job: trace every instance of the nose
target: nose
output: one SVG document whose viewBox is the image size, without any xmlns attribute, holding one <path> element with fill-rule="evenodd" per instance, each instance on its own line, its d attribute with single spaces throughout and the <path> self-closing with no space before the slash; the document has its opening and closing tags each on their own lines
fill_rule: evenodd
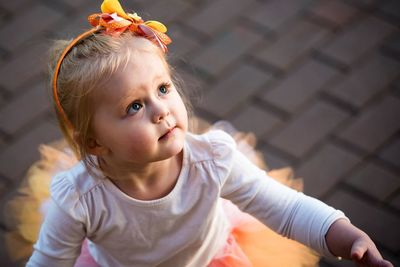
<svg viewBox="0 0 400 267">
<path fill-rule="evenodd" d="M 165 119 L 170 113 L 168 106 L 163 101 L 159 100 L 158 100 L 153 103 L 153 110 L 152 119 L 153 123 L 159 123 Z"/>
</svg>

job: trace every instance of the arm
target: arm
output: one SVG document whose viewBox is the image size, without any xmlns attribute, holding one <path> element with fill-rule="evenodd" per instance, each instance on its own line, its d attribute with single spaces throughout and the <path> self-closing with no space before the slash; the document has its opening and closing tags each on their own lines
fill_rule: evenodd
<svg viewBox="0 0 400 267">
<path fill-rule="evenodd" d="M 55 266 L 62 267 L 72 267 L 80 252 L 82 242 L 85 236 L 85 233 L 83 224 L 75 220 L 52 201 L 40 231 L 38 240 L 34 246 L 34 251 L 26 266 L 29 267 Z"/>
<path fill-rule="evenodd" d="M 332 223 L 341 218 L 346 218 L 343 213 L 328 206 L 317 199 L 309 197 L 286 186 L 267 176 L 265 172 L 259 169 L 248 161 L 245 156 L 238 152 L 232 152 L 232 164 L 229 168 L 229 174 L 224 181 L 221 190 L 221 196 L 230 200 L 235 204 L 243 211 L 252 215 L 273 230 L 286 237 L 296 240 L 313 249 L 323 256 L 333 257 L 326 244 L 325 236 Z"/>
<path fill-rule="evenodd" d="M 328 257 L 339 256 L 349 259 L 353 259 L 358 266 L 376 266 L 389 267 L 394 266 L 387 261 L 383 260 L 375 246 L 368 236 L 350 223 L 343 213 L 328 206 L 319 200 L 306 196 L 287 187 L 270 178 L 266 174 L 251 163 L 244 155 L 237 151 L 233 140 L 226 140 L 225 145 L 215 157 L 223 159 L 219 165 L 219 172 L 226 174 L 221 177 L 221 196 L 231 200 L 242 210 L 251 214 L 272 229 L 285 236 L 298 241 L 312 248 L 321 254 Z"/>
<path fill-rule="evenodd" d="M 326 241 L 329 249 L 334 255 L 353 260 L 358 266 L 394 267 L 391 263 L 383 259 L 373 242 L 368 235 L 356 227 L 346 220 L 339 219 L 332 224 L 326 235 Z"/>
</svg>

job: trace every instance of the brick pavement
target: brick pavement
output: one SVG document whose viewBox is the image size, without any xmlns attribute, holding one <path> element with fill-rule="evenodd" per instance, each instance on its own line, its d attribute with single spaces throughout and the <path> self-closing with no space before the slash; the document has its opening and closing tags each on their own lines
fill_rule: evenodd
<svg viewBox="0 0 400 267">
<path fill-rule="evenodd" d="M 259 140 L 258 147 L 263 151 L 267 162 L 273 168 L 292 165 L 305 182 L 305 192 L 321 199 L 345 211 L 352 221 L 371 235 L 385 256 L 400 267 L 400 31 L 400 2 L 396 0 L 254 0 L 250 1 L 228 0 L 205 1 L 195 0 L 150 0 L 122 1 L 124 5 L 138 12 L 145 18 L 154 18 L 167 23 L 174 41 L 170 49 L 171 60 L 186 80 L 189 88 L 195 90 L 195 112 L 211 121 L 227 119 L 240 129 L 254 131 Z M 85 16 L 91 12 L 97 12 L 100 1 L 68 0 L 1 0 L 0 5 L 0 193 L 2 205 L 9 198 L 22 179 L 25 171 L 38 157 L 37 146 L 61 137 L 51 112 L 43 74 L 45 53 L 50 39 L 72 37 L 86 27 Z M 325 259 L 319 264 L 324 267 L 350 266 L 349 263 Z M 3 240 L 0 246 L 0 266 L 12 266 L 5 254 Z M 0 240 L 5 235 L 7 214 L 0 215 Z"/>
</svg>

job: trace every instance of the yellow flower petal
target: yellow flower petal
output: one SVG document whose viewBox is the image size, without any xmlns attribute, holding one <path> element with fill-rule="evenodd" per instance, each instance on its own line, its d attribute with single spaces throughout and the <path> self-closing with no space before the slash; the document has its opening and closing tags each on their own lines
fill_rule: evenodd
<svg viewBox="0 0 400 267">
<path fill-rule="evenodd" d="M 115 13 L 119 16 L 129 20 L 130 18 L 128 15 L 123 9 L 118 0 L 104 0 L 101 6 L 101 11 L 104 13 L 108 13 L 110 14 Z"/>
<path fill-rule="evenodd" d="M 167 32 L 167 27 L 163 24 L 161 22 L 155 21 L 146 21 L 145 24 L 146 25 L 158 31 L 163 33 Z"/>
<path fill-rule="evenodd" d="M 128 17 L 129 15 L 135 22 L 139 22 L 143 20 L 142 19 L 140 16 L 139 17 L 137 13 L 133 13 L 132 15 L 132 13 L 128 13 Z"/>
</svg>

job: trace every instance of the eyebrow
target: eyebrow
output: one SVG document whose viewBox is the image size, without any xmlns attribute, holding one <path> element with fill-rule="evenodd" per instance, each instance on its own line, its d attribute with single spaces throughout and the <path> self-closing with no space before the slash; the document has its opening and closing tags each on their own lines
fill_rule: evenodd
<svg viewBox="0 0 400 267">
<path fill-rule="evenodd" d="M 131 103 L 133 99 L 137 98 L 136 97 L 135 89 L 131 90 L 128 91 L 131 92 L 127 94 L 122 96 L 118 102 L 118 106 L 120 106 L 125 109 L 127 105 Z M 160 84 L 161 81 L 165 80 L 165 74 L 159 74 L 155 76 L 153 80 L 154 82 L 154 84 Z M 140 84 L 136 87 L 141 88 L 145 87 L 144 84 Z M 171 80 L 171 76 L 167 72 L 167 76 L 169 80 Z M 127 100 L 130 99 L 129 101 Z"/>
<path fill-rule="evenodd" d="M 158 84 L 161 82 L 159 81 L 165 80 L 165 77 L 167 77 L 170 79 L 170 75 L 168 74 L 167 76 L 164 74 L 159 74 L 155 76 L 154 75 L 153 82 L 153 86 L 154 84 Z M 139 83 L 138 88 L 144 88 L 146 84 L 140 84 Z"/>
</svg>

